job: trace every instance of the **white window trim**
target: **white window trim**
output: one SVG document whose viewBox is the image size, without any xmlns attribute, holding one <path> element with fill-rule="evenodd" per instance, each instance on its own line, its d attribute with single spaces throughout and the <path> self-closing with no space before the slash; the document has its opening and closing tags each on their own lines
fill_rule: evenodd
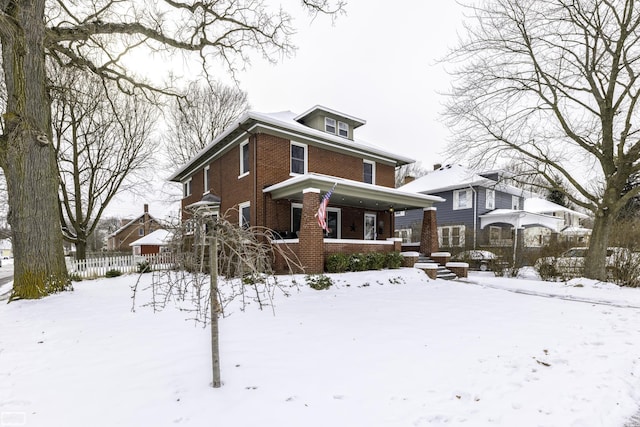
<svg viewBox="0 0 640 427">
<path fill-rule="evenodd" d="M 347 123 L 340 121 L 338 121 L 337 124 L 337 135 L 345 138 L 349 138 L 349 133 L 350 131 L 349 126 Z M 346 135 L 342 135 L 340 130 L 346 130 Z M 345 128 L 343 129 L 341 129 L 341 126 Z"/>
<path fill-rule="evenodd" d="M 239 145 L 239 168 L 240 174 L 237 179 L 239 179 L 248 175 L 249 175 L 250 171 L 250 165 L 244 165 L 243 150 L 243 146 L 248 146 L 249 142 L 249 140 L 247 139 Z M 242 172 L 245 168 L 245 166 L 247 166 L 247 170 L 246 172 Z"/>
<path fill-rule="evenodd" d="M 324 117 L 324 126 L 325 132 L 333 134 L 337 134 L 338 129 L 337 125 L 337 121 L 335 119 L 328 117 Z M 329 126 L 333 127 L 333 132 L 329 130 L 328 129 Z M 331 125 L 329 125 L 329 121 L 330 122 L 334 123 Z"/>
<path fill-rule="evenodd" d="M 471 209 L 473 206 L 473 194 L 471 189 L 465 189 L 461 190 L 455 190 L 453 193 L 453 210 Z M 468 202 L 468 205 L 460 207 L 459 196 L 462 192 L 466 193 L 466 197 Z"/>
<path fill-rule="evenodd" d="M 188 197 L 192 195 L 192 187 L 191 182 L 192 184 L 192 178 L 188 178 L 187 180 L 183 182 L 183 196 L 184 198 Z"/>
<path fill-rule="evenodd" d="M 243 226 L 243 217 L 242 212 L 244 208 L 249 208 L 249 212 L 250 210 L 250 202 L 248 201 L 246 202 L 240 203 L 238 206 L 239 217 L 237 218 L 239 219 L 238 226 L 241 227 Z M 251 211 L 250 214 L 248 226 L 250 227 L 251 225 Z"/>
<path fill-rule="evenodd" d="M 512 209 L 515 210 L 519 210 L 520 198 L 518 196 L 514 195 L 512 195 Z"/>
<path fill-rule="evenodd" d="M 444 247 L 465 247 L 466 229 L 466 225 L 450 225 L 448 226 L 437 227 L 439 246 Z M 453 246 L 453 234 L 452 232 L 453 228 L 459 228 L 459 241 L 458 245 Z M 444 241 L 443 235 L 446 229 L 449 245 L 445 246 Z"/>
<path fill-rule="evenodd" d="M 337 239 L 341 239 L 341 231 L 342 225 L 341 212 L 341 208 L 329 207 L 327 207 L 327 213 L 330 212 L 337 212 Z"/>
<path fill-rule="evenodd" d="M 304 169 L 303 174 L 307 174 L 308 172 L 308 148 L 307 144 L 291 141 L 289 153 L 290 163 L 290 176 L 297 176 L 302 174 L 292 172 L 292 158 L 291 147 L 295 145 L 296 146 L 302 147 L 304 150 Z"/>
<path fill-rule="evenodd" d="M 372 180 L 371 184 L 375 185 L 376 183 L 376 162 L 374 161 L 367 160 L 363 160 L 363 182 L 364 180 L 364 164 L 371 164 L 372 166 Z"/>
<path fill-rule="evenodd" d="M 496 190 L 487 188 L 485 191 L 485 208 L 488 209 L 495 209 L 495 191 Z"/>
<path fill-rule="evenodd" d="M 208 165 L 204 168 L 203 173 L 203 186 L 204 190 L 203 194 L 207 194 L 208 193 L 210 189 L 209 180 L 209 176 L 210 166 Z"/>
</svg>

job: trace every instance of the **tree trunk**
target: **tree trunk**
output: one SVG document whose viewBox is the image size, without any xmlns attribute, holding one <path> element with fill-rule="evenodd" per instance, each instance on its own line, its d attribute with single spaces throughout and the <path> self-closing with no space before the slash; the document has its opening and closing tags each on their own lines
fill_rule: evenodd
<svg viewBox="0 0 640 427">
<path fill-rule="evenodd" d="M 6 176 L 9 206 L 8 222 L 11 226 L 14 255 L 14 287 L 11 299 L 36 298 L 70 288 L 63 252 L 63 239 L 60 225 L 56 160 L 51 138 L 50 103 L 47 95 L 44 47 L 45 28 L 44 17 L 45 0 L 22 1 L 16 0 L 8 12 L 14 20 L 11 27 L 0 30 L 7 96 L 7 110 L 5 117 L 6 133 L 1 140 L 0 161 Z"/>
<path fill-rule="evenodd" d="M 606 211 L 598 210 L 595 216 L 594 224 L 590 240 L 589 250 L 585 259 L 585 267 L 584 271 L 585 277 L 603 281 L 607 279 L 606 268 L 606 255 L 609 238 L 609 234 L 612 221 L 612 216 L 607 209 Z"/>
</svg>

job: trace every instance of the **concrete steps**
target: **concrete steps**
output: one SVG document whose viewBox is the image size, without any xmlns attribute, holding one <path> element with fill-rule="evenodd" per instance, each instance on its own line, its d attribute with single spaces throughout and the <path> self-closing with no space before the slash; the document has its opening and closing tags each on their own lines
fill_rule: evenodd
<svg viewBox="0 0 640 427">
<path fill-rule="evenodd" d="M 417 263 L 432 263 L 438 265 L 437 272 L 437 278 L 445 280 L 453 280 L 458 278 L 457 275 L 452 272 L 444 266 L 438 264 L 430 258 L 421 255 L 418 259 Z"/>
</svg>

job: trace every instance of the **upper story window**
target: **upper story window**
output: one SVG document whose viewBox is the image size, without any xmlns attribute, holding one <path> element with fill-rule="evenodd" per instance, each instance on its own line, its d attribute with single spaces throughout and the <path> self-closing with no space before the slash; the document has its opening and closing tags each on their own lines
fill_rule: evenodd
<svg viewBox="0 0 640 427">
<path fill-rule="evenodd" d="M 188 180 L 183 183 L 183 196 L 186 197 L 190 196 L 192 193 L 192 180 L 190 177 Z"/>
<path fill-rule="evenodd" d="M 210 192 L 209 191 L 209 176 L 210 166 L 206 166 L 204 169 L 203 179 L 203 183 L 204 193 Z"/>
<path fill-rule="evenodd" d="M 245 175 L 249 173 L 250 169 L 249 156 L 249 142 L 248 140 L 240 144 L 240 177 Z"/>
<path fill-rule="evenodd" d="M 514 195 L 513 197 L 512 195 L 512 209 L 514 210 L 518 210 L 520 209 L 519 204 L 519 197 Z"/>
<path fill-rule="evenodd" d="M 363 163 L 363 182 L 371 184 L 375 184 L 375 162 L 364 160 Z"/>
<path fill-rule="evenodd" d="M 332 118 L 326 117 L 325 118 L 325 131 L 329 133 L 336 134 L 336 120 Z"/>
<path fill-rule="evenodd" d="M 453 192 L 453 210 L 463 209 L 467 209 L 472 207 L 472 189 L 465 189 L 463 190 L 457 190 Z"/>
<path fill-rule="evenodd" d="M 341 122 L 339 120 L 338 125 L 338 135 L 342 137 L 348 138 L 349 136 L 349 127 L 347 123 Z"/>
<path fill-rule="evenodd" d="M 486 189 L 486 193 L 485 198 L 486 196 L 485 204 L 485 208 L 488 209 L 495 209 L 495 190 L 491 189 Z"/>
<path fill-rule="evenodd" d="M 239 223 L 242 228 L 246 228 L 250 227 L 250 202 L 244 202 L 246 203 L 241 203 L 239 206 Z"/>
<path fill-rule="evenodd" d="M 298 143 L 291 142 L 290 155 L 291 174 L 307 174 L 307 145 Z"/>
<path fill-rule="evenodd" d="M 139 228 L 138 231 L 138 235 L 140 236 L 144 236 L 144 228 Z"/>
</svg>

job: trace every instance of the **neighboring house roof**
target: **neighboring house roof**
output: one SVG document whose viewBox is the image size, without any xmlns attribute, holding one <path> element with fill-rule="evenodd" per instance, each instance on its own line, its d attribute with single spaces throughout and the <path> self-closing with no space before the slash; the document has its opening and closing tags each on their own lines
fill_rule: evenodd
<svg viewBox="0 0 640 427">
<path fill-rule="evenodd" d="M 364 121 L 320 106 L 317 106 L 301 115 L 288 111 L 272 113 L 263 113 L 252 111 L 245 113 L 237 122 L 230 126 L 209 144 L 199 152 L 188 162 L 169 177 L 170 181 L 180 181 L 186 179 L 214 158 L 229 149 L 232 145 L 245 139 L 248 134 L 257 128 L 265 129 L 289 138 L 293 137 L 301 142 L 307 141 L 326 146 L 339 151 L 364 155 L 373 159 L 398 165 L 413 163 L 414 159 L 394 153 L 364 141 L 356 139 L 350 139 L 318 130 L 298 122 L 297 120 L 313 111 L 320 109 L 324 111 L 328 111 L 351 119 L 355 122 L 364 124 Z"/>
<path fill-rule="evenodd" d="M 488 188 L 494 188 L 507 193 L 522 196 L 526 194 L 524 190 L 487 178 L 467 169 L 460 165 L 445 165 L 436 170 L 429 172 L 428 174 L 398 188 L 401 191 L 422 193 L 427 194 L 465 188 L 472 186 L 482 186 Z"/>
<path fill-rule="evenodd" d="M 158 229 L 139 239 L 129 244 L 129 246 L 141 246 L 152 245 L 163 246 L 169 244 L 170 236 L 170 232 L 164 229 Z"/>
<path fill-rule="evenodd" d="M 568 213 L 580 218 L 588 218 L 589 216 L 585 214 L 581 213 L 565 207 L 544 199 L 533 197 L 525 200 L 524 205 L 524 210 L 529 212 L 540 213 L 548 213 L 561 212 Z"/>
<path fill-rule="evenodd" d="M 127 228 L 131 225 L 137 222 L 139 219 L 144 217 L 144 213 L 131 220 L 107 236 L 108 237 L 114 237 Z M 158 222 L 154 217 L 147 213 L 149 217 L 149 219 L 153 221 Z"/>
<path fill-rule="evenodd" d="M 392 188 L 341 178 L 314 173 L 302 174 L 263 189 L 263 193 L 270 193 L 273 199 L 287 198 L 301 194 L 305 188 L 316 188 L 324 192 L 328 191 L 336 184 L 331 200 L 339 200 L 339 205 L 348 205 L 361 207 L 374 210 L 387 209 L 394 209 L 399 210 L 409 208 L 430 207 L 436 202 L 444 202 L 443 198 L 436 196 L 407 192 Z"/>
</svg>

